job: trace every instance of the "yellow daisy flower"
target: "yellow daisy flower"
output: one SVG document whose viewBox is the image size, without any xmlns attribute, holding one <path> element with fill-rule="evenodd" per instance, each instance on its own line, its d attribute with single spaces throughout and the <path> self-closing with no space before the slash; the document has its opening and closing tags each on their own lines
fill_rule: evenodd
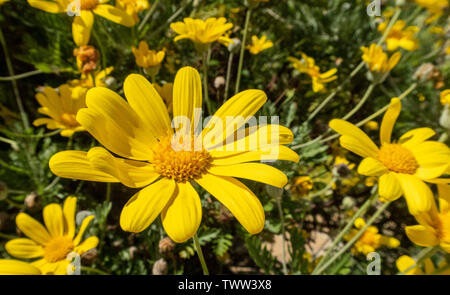
<svg viewBox="0 0 450 295">
<path fill-rule="evenodd" d="M 419 47 L 419 43 L 415 35 L 419 30 L 419 28 L 415 26 L 409 26 L 405 28 L 406 24 L 404 20 L 398 20 L 394 25 L 390 31 L 386 39 L 387 51 L 393 51 L 400 47 L 406 49 L 404 50 L 413 51 Z M 383 33 L 387 29 L 388 20 L 386 20 L 378 26 L 378 30 Z"/>
<path fill-rule="evenodd" d="M 405 275 L 429 275 L 433 274 L 436 270 L 436 269 L 431 259 L 432 258 L 428 258 L 423 261 L 424 265 L 424 269 L 418 266 L 416 266 L 403 274 Z M 405 255 L 401 255 L 396 261 L 396 265 L 399 272 L 403 272 L 416 264 L 416 261 L 412 257 Z M 438 269 L 441 269 L 447 266 L 446 260 L 442 260 L 438 265 Z M 441 275 L 450 275 L 450 269 L 439 273 Z"/>
<path fill-rule="evenodd" d="M 450 161 L 450 150 L 445 144 L 434 141 L 426 141 L 436 133 L 429 128 L 420 128 L 409 131 L 399 138 L 399 142 L 391 142 L 391 136 L 394 125 L 401 111 L 401 101 L 397 98 L 393 98 L 388 109 L 385 114 L 381 123 L 380 134 L 381 147 L 379 149 L 374 143 L 361 129 L 346 121 L 339 119 L 333 119 L 329 124 L 331 128 L 341 135 L 340 140 L 341 146 L 365 158 L 358 167 L 358 173 L 367 176 L 379 176 L 379 193 L 381 201 L 392 201 L 404 195 L 411 213 L 415 214 L 429 210 L 432 205 L 432 199 L 428 198 L 430 189 L 424 182 L 450 182 L 449 178 L 440 178 L 448 168 Z"/>
<path fill-rule="evenodd" d="M 37 93 L 36 98 L 41 106 L 38 110 L 39 113 L 46 115 L 51 118 L 38 118 L 33 123 L 34 126 L 46 125 L 47 129 L 62 129 L 60 134 L 63 136 L 70 137 L 76 132 L 86 130 L 76 121 L 76 114 L 80 109 L 85 107 L 85 95 L 78 96 L 68 84 L 64 84 L 55 89 L 48 87 L 44 87 L 43 93 Z"/>
<path fill-rule="evenodd" d="M 19 238 L 8 241 L 5 246 L 6 251 L 11 255 L 18 258 L 27 259 L 42 258 L 31 263 L 35 267 L 39 268 L 42 274 L 51 274 L 62 275 L 67 274 L 67 267 L 70 262 L 66 258 L 72 251 L 80 255 L 89 250 L 95 248 L 98 244 L 98 238 L 94 236 L 89 237 L 82 242 L 83 235 L 87 227 L 94 216 L 88 216 L 83 220 L 77 235 L 75 236 L 76 229 L 75 218 L 77 197 L 69 197 L 65 200 L 63 208 L 58 204 L 54 203 L 44 207 L 43 212 L 45 227 L 39 222 L 25 213 L 19 213 L 16 218 L 16 225 L 28 238 Z"/>
<path fill-rule="evenodd" d="M 165 56 L 165 52 L 161 51 L 149 50 L 148 44 L 144 41 L 140 41 L 139 46 L 138 48 L 132 47 L 132 51 L 135 57 L 136 64 L 146 70 L 150 70 L 150 68 L 155 68 L 159 70 L 159 68 Z"/>
<path fill-rule="evenodd" d="M 41 271 L 36 267 L 28 263 L 22 261 L 11 259 L 0 259 L 0 275 L 41 275 Z"/>
<path fill-rule="evenodd" d="M 396 248 L 400 245 L 400 241 L 396 238 L 384 236 L 380 234 L 377 227 L 373 226 L 369 226 L 366 230 L 361 236 L 355 243 L 352 248 L 352 253 L 355 255 L 360 253 L 366 255 L 372 252 L 375 252 L 379 247 L 386 246 L 390 248 Z M 362 228 L 366 225 L 365 221 L 361 218 L 356 218 L 354 225 L 356 229 L 352 229 L 350 233 L 343 237 L 347 241 L 351 240 L 359 231 Z"/>
<path fill-rule="evenodd" d="M 360 47 L 363 52 L 362 58 L 366 63 L 370 70 L 370 71 L 384 73 L 388 72 L 397 65 L 401 57 L 401 53 L 399 52 L 394 53 L 389 59 L 388 56 L 383 50 L 381 46 L 375 44 L 371 44 L 369 48 L 367 47 Z"/>
<path fill-rule="evenodd" d="M 414 244 L 426 247 L 440 245 L 446 252 L 450 253 L 450 185 L 446 184 L 438 184 L 439 200 L 439 211 L 438 211 L 431 192 L 429 197 L 433 200 L 431 208 L 427 211 L 414 216 L 419 223 L 419 225 L 409 226 L 405 227 L 405 231 L 408 237 Z"/>
<path fill-rule="evenodd" d="M 440 94 L 440 100 L 441 104 L 445 106 L 446 105 L 450 105 L 450 89 L 447 89 L 443 91 Z"/>
<path fill-rule="evenodd" d="M 266 39 L 268 38 L 264 35 L 260 38 L 259 38 L 255 35 L 253 35 L 252 38 L 252 44 L 248 45 L 247 48 L 250 52 L 250 53 L 254 55 L 258 54 L 264 50 L 269 48 L 273 47 L 273 43 L 270 41 Z"/>
<path fill-rule="evenodd" d="M 172 240 L 181 243 L 192 237 L 200 225 L 202 212 L 200 199 L 192 184 L 197 183 L 229 209 L 248 232 L 252 234 L 260 233 L 264 226 L 264 211 L 258 198 L 243 184 L 233 177 L 255 180 L 282 188 L 287 182 L 287 178 L 280 170 L 268 165 L 248 162 L 273 159 L 298 161 L 298 155 L 284 145 L 292 142 L 294 136 L 289 129 L 278 125 L 261 126 L 238 141 L 229 143 L 223 148 L 222 143 L 260 109 L 267 99 L 265 92 L 258 90 L 249 90 L 241 92 L 229 99 L 214 115 L 198 137 L 185 129 L 198 130 L 198 110 L 202 105 L 202 89 L 199 73 L 191 67 L 184 67 L 177 72 L 173 87 L 173 125 L 180 118 L 187 118 L 192 122 L 174 132 L 165 103 L 153 86 L 142 75 L 130 74 L 124 82 L 124 92 L 128 102 L 111 90 L 99 87 L 89 90 L 86 101 L 87 108 L 79 111 L 77 119 L 107 150 L 101 147 L 95 147 L 88 151 L 65 151 L 55 154 L 50 160 L 49 166 L 52 172 L 60 177 L 103 182 L 120 182 L 128 187 L 143 188 L 132 197 L 124 207 L 120 217 L 120 224 L 123 230 L 133 232 L 142 232 L 161 214 L 162 225 Z M 268 144 L 252 146 L 257 137 L 268 135 Z M 220 124 L 228 117 L 239 118 L 226 125 L 225 131 Z M 279 134 L 273 133 L 275 128 L 279 128 Z M 243 149 L 235 149 L 236 144 Z M 273 148 L 279 152 L 272 153 Z M 108 150 L 119 156 L 114 156 Z"/>
<path fill-rule="evenodd" d="M 184 22 L 175 22 L 170 25 L 171 29 L 175 31 L 179 35 L 175 37 L 174 41 L 176 42 L 182 39 L 189 39 L 196 43 L 203 44 L 208 44 L 217 41 L 222 42 L 233 42 L 230 38 L 225 36 L 226 32 L 233 27 L 233 24 L 227 22 L 227 21 L 224 17 L 216 18 L 213 17 L 206 19 L 206 21 L 200 19 L 184 18 Z"/>
<path fill-rule="evenodd" d="M 311 77 L 312 81 L 313 91 L 318 92 L 323 91 L 325 88 L 324 84 L 331 82 L 337 79 L 337 75 L 335 75 L 338 69 L 332 69 L 324 73 L 320 73 L 320 68 L 315 64 L 315 60 L 303 53 L 301 53 L 302 57 L 302 60 L 292 57 L 288 57 L 288 60 L 293 64 L 291 65 L 301 73 L 307 74 Z"/>
<path fill-rule="evenodd" d="M 126 11 L 127 14 L 132 16 L 136 24 L 139 20 L 138 13 L 142 11 L 146 10 L 150 8 L 149 2 L 146 0 L 117 0 L 116 2 L 116 6 L 120 9 Z"/>
<path fill-rule="evenodd" d="M 136 21 L 124 10 L 105 3 L 110 0 L 53 0 L 49 1 L 45 0 L 27 0 L 32 7 L 51 13 L 63 13 L 72 12 L 75 16 L 72 25 L 72 33 L 74 42 L 78 46 L 87 45 L 89 41 L 94 21 L 94 14 L 105 18 L 113 22 L 129 27 L 135 26 Z M 79 2 L 79 7 L 76 6 Z"/>
</svg>

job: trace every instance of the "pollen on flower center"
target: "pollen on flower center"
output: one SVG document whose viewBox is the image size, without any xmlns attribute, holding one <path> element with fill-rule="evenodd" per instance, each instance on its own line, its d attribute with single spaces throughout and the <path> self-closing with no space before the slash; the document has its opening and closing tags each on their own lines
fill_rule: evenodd
<svg viewBox="0 0 450 295">
<path fill-rule="evenodd" d="M 71 127 L 75 127 L 80 125 L 76 119 L 76 116 L 74 114 L 64 113 L 61 116 L 61 121 L 66 125 Z"/>
<path fill-rule="evenodd" d="M 410 174 L 414 174 L 419 166 L 414 156 L 411 151 L 399 144 L 384 144 L 381 148 L 379 152 L 378 159 L 391 171 L 399 173 Z"/>
<path fill-rule="evenodd" d="M 80 9 L 83 10 L 93 10 L 97 6 L 99 1 L 97 0 L 81 0 L 80 3 Z"/>
<path fill-rule="evenodd" d="M 73 240 L 67 237 L 58 237 L 51 240 L 46 245 L 44 249 L 44 258 L 49 262 L 56 262 L 65 259 L 70 252 L 74 249 Z"/>
<path fill-rule="evenodd" d="M 163 176 L 179 182 L 183 182 L 200 177 L 203 174 L 207 172 L 212 162 L 212 157 L 206 150 L 201 147 L 199 148 L 194 148 L 194 140 L 192 139 L 189 144 L 179 144 L 180 140 L 172 140 L 171 135 L 163 138 L 156 144 L 152 148 L 152 162 L 155 166 L 156 171 Z"/>
</svg>

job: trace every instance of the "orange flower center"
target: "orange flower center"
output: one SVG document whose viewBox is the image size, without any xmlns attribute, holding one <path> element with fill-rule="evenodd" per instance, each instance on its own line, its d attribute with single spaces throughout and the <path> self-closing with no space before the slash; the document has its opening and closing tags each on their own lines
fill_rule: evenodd
<svg viewBox="0 0 450 295">
<path fill-rule="evenodd" d="M 80 6 L 81 10 L 91 10 L 95 9 L 99 2 L 98 0 L 80 0 Z"/>
<path fill-rule="evenodd" d="M 49 262 L 55 262 L 60 261 L 66 259 L 67 255 L 74 249 L 73 240 L 67 237 L 58 237 L 51 240 L 46 245 L 44 249 L 44 258 Z"/>
<path fill-rule="evenodd" d="M 74 114 L 64 113 L 61 116 L 61 121 L 64 125 L 72 127 L 75 127 L 80 125 L 76 120 L 76 116 Z"/>
<path fill-rule="evenodd" d="M 194 140 L 187 137 L 179 137 L 166 136 L 157 143 L 152 148 L 153 155 L 152 162 L 155 166 L 156 171 L 163 176 L 179 182 L 183 182 L 200 177 L 207 172 L 211 165 L 212 161 L 211 155 L 202 147 L 194 147 Z M 188 143 L 183 143 L 183 140 L 188 141 Z"/>
<path fill-rule="evenodd" d="M 378 159 L 391 171 L 399 173 L 410 174 L 414 174 L 419 166 L 414 156 L 410 150 L 406 148 L 399 144 L 386 144 L 381 147 L 379 152 Z"/>
</svg>

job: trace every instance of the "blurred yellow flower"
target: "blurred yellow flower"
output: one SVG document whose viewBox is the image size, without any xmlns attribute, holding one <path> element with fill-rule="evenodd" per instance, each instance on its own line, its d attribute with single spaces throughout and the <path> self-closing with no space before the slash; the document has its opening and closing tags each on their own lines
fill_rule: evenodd
<svg viewBox="0 0 450 295">
<path fill-rule="evenodd" d="M 153 83 L 153 85 L 158 93 L 164 101 L 167 107 L 169 113 L 172 113 L 173 109 L 173 83 L 166 83 L 161 86 L 157 83 Z"/>
<path fill-rule="evenodd" d="M 375 252 L 379 247 L 386 246 L 390 248 L 396 248 L 400 245 L 400 241 L 395 238 L 391 237 L 384 236 L 380 234 L 377 227 L 373 226 L 369 226 L 366 230 L 361 236 L 355 243 L 352 248 L 352 253 L 355 255 L 360 253 L 366 255 L 372 252 Z M 361 218 L 356 218 L 354 225 L 356 229 L 352 229 L 350 233 L 344 236 L 344 239 L 347 241 L 351 240 L 359 231 L 362 228 L 366 225 L 365 221 Z"/>
<path fill-rule="evenodd" d="M 62 129 L 60 135 L 68 137 L 72 136 L 74 132 L 82 131 L 86 130 L 76 121 L 76 114 L 80 109 L 85 107 L 85 95 L 78 96 L 74 96 L 73 88 L 71 88 L 68 84 L 60 85 L 57 90 L 50 87 L 44 87 L 43 93 L 37 93 L 36 98 L 41 106 L 38 110 L 39 113 L 46 115 L 51 118 L 38 118 L 33 123 L 34 126 L 46 125 L 47 129 Z"/>
<path fill-rule="evenodd" d="M 301 73 L 307 74 L 311 77 L 312 81 L 313 89 L 314 92 L 319 92 L 324 90 L 325 88 L 324 84 L 333 81 L 337 79 L 337 75 L 335 75 L 338 69 L 332 69 L 324 73 L 320 73 L 320 68 L 315 64 L 315 60 L 303 53 L 301 53 L 302 57 L 302 60 L 292 57 L 288 57 L 288 60 L 293 64 L 291 65 Z"/>
<path fill-rule="evenodd" d="M 374 121 L 370 121 L 368 122 L 364 125 L 368 130 L 372 130 L 373 131 L 378 130 L 379 126 L 378 122 Z"/>
<path fill-rule="evenodd" d="M 367 177 L 365 180 L 365 185 L 368 187 L 373 187 L 377 182 L 377 178 L 372 176 L 373 177 Z"/>
<path fill-rule="evenodd" d="M 246 48 L 250 51 L 250 53 L 254 55 L 258 54 L 264 50 L 269 48 L 273 47 L 273 43 L 270 41 L 268 41 L 266 36 L 264 35 L 260 38 L 259 38 L 255 35 L 253 35 L 252 38 L 252 44 L 247 46 Z"/>
<path fill-rule="evenodd" d="M 129 187 L 142 188 L 124 206 L 120 216 L 120 224 L 123 230 L 131 232 L 142 232 L 161 214 L 162 225 L 171 239 L 179 243 L 186 241 L 196 233 L 201 221 L 202 213 L 200 198 L 191 183 L 197 183 L 226 206 L 249 233 L 254 234 L 262 231 L 265 220 L 263 207 L 257 197 L 242 183 L 233 177 L 237 177 L 261 182 L 282 188 L 287 182 L 287 177 L 279 170 L 269 165 L 254 162 L 262 158 L 287 160 L 298 162 L 299 158 L 295 152 L 285 146 L 293 141 L 293 134 L 288 128 L 276 125 L 279 131 L 276 144 L 271 138 L 273 125 L 263 126 L 242 139 L 246 144 L 236 152 L 234 141 L 224 148 L 221 143 L 249 120 L 263 105 L 268 97 L 260 90 L 243 91 L 226 101 L 207 124 L 200 135 L 194 134 L 199 122 L 195 119 L 202 104 L 202 87 L 199 72 L 191 67 L 184 67 L 177 72 L 173 87 L 173 119 L 188 118 L 191 124 L 181 129 L 173 130 L 167 108 L 162 99 L 151 83 L 141 75 L 131 74 L 124 81 L 124 92 L 128 102 L 108 88 L 96 87 L 87 93 L 86 108 L 78 112 L 77 119 L 104 147 L 93 147 L 88 152 L 78 151 L 63 151 L 52 156 L 49 163 L 51 171 L 60 177 L 103 182 L 120 182 Z M 265 134 L 269 136 L 268 143 L 254 147 L 249 144 L 250 139 Z M 221 122 L 230 117 L 247 119 L 237 121 L 224 132 Z M 279 151 L 275 154 L 270 152 L 274 147 Z"/>
<path fill-rule="evenodd" d="M 293 194 L 298 197 L 306 196 L 313 187 L 313 183 L 312 179 L 308 176 L 300 176 L 295 178 L 293 183 L 291 184 L 290 189 L 292 193 Z"/>
<path fill-rule="evenodd" d="M 397 65 L 401 57 L 401 53 L 399 52 L 394 53 L 389 59 L 388 56 L 383 50 L 381 46 L 375 44 L 371 44 L 369 48 L 365 47 L 360 47 L 363 52 L 362 58 L 366 63 L 370 70 L 370 71 L 384 73 L 388 72 Z"/>
<path fill-rule="evenodd" d="M 75 79 L 68 82 L 68 83 L 72 88 L 72 97 L 80 97 L 85 95 L 87 91 L 95 86 L 100 87 L 107 87 L 106 82 L 106 78 L 107 80 L 109 74 L 113 71 L 114 67 L 109 67 L 103 70 L 99 70 L 92 74 L 92 73 L 88 75 L 82 74 L 80 79 Z"/>
<path fill-rule="evenodd" d="M 176 22 L 171 24 L 170 27 L 173 30 L 179 35 L 175 37 L 174 42 L 178 41 L 182 39 L 189 39 L 196 43 L 203 44 L 208 44 L 216 41 L 223 42 L 233 42 L 230 38 L 225 36 L 226 32 L 233 27 L 233 24 L 227 22 L 227 21 L 224 17 L 216 18 L 213 17 L 206 19 L 206 21 L 200 19 L 184 18 L 184 22 Z"/>
<path fill-rule="evenodd" d="M 67 274 L 67 267 L 70 262 L 66 258 L 72 251 L 80 255 L 89 250 L 95 248 L 98 244 L 98 238 L 94 236 L 89 237 L 82 242 L 82 237 L 90 222 L 95 217 L 91 215 L 87 217 L 83 220 L 77 235 L 75 237 L 76 228 L 75 219 L 77 197 L 67 197 L 62 208 L 59 204 L 53 203 L 44 207 L 43 212 L 45 227 L 40 223 L 25 213 L 19 213 L 16 218 L 16 225 L 28 238 L 19 238 L 11 240 L 5 244 L 5 248 L 8 253 L 15 257 L 25 259 L 42 258 L 31 263 L 35 267 L 39 268 L 42 274 L 51 274 L 62 275 Z"/>
<path fill-rule="evenodd" d="M 94 14 L 106 18 L 111 21 L 131 28 L 136 23 L 132 16 L 128 15 L 125 10 L 120 9 L 108 4 L 104 4 L 109 0 L 53 0 L 49 1 L 45 0 L 27 0 L 30 5 L 35 8 L 40 9 L 49 13 L 67 13 L 69 12 L 75 15 L 72 25 L 72 33 L 74 42 L 78 46 L 87 45 L 89 41 L 91 32 L 94 22 Z"/>
<path fill-rule="evenodd" d="M 429 192 L 429 197 L 433 200 L 431 208 L 427 211 L 415 215 L 416 219 L 420 225 L 408 226 L 405 227 L 405 232 L 408 237 L 414 244 L 425 247 L 440 245 L 442 249 L 448 253 L 450 253 L 450 185 L 446 184 L 438 184 L 439 200 L 439 212 L 438 210 L 431 192 Z"/>
<path fill-rule="evenodd" d="M 0 275 L 41 275 L 41 271 L 36 267 L 31 264 L 17 260 L 11 259 L 0 259 Z"/>
<path fill-rule="evenodd" d="M 9 1 L 10 0 L 0 0 L 0 5 L 1 5 Z"/>
<path fill-rule="evenodd" d="M 440 101 L 442 105 L 450 105 L 450 89 L 447 89 L 443 91 L 440 94 Z"/>
<path fill-rule="evenodd" d="M 431 23 L 432 22 L 438 18 L 443 15 L 445 8 L 446 10 L 449 6 L 449 1 L 447 0 L 415 0 L 416 3 L 421 6 L 427 9 L 431 17 L 427 19 L 427 23 Z"/>
<path fill-rule="evenodd" d="M 140 41 L 139 46 L 138 48 L 134 47 L 133 45 L 132 50 L 132 51 L 135 57 L 136 64 L 141 67 L 147 70 L 150 70 L 150 68 L 155 68 L 159 69 L 160 66 L 165 56 L 165 52 L 161 51 L 149 50 L 148 44 L 144 41 Z"/>
<path fill-rule="evenodd" d="M 116 6 L 120 9 L 126 11 L 127 14 L 133 17 L 135 23 L 139 22 L 139 20 L 138 13 L 145 10 L 149 9 L 150 7 L 148 0 L 116 0 Z"/>
<path fill-rule="evenodd" d="M 341 135 L 340 140 L 341 146 L 364 158 L 358 168 L 358 173 L 367 176 L 379 176 L 379 193 L 381 201 L 392 201 L 404 195 L 411 213 L 415 214 L 427 211 L 432 207 L 433 199 L 429 197 L 431 192 L 429 187 L 423 181 L 435 183 L 440 182 L 445 183 L 450 182 L 449 178 L 438 178 L 446 172 L 450 162 L 450 150 L 445 144 L 434 141 L 426 141 L 436 133 L 429 128 L 420 128 L 409 131 L 399 138 L 399 142 L 391 142 L 391 136 L 394 125 L 401 111 L 401 101 L 397 98 L 393 98 L 388 109 L 385 114 L 381 123 L 380 134 L 381 148 L 377 147 L 373 141 L 358 127 L 346 121 L 339 119 L 334 119 L 328 124 L 331 128 Z"/>
<path fill-rule="evenodd" d="M 393 51 L 400 47 L 406 49 L 404 50 L 413 51 L 419 47 L 419 43 L 415 35 L 419 30 L 419 28 L 415 26 L 409 26 L 405 28 L 406 24 L 404 20 L 398 20 L 389 32 L 386 41 L 388 51 Z M 378 30 L 384 33 L 387 27 L 388 20 L 383 21 L 385 22 L 379 24 Z"/>
<path fill-rule="evenodd" d="M 403 272 L 409 270 L 403 275 L 429 275 L 434 274 L 435 270 L 439 272 L 440 275 L 450 275 L 450 270 L 446 270 L 441 272 L 439 270 L 444 268 L 448 265 L 443 259 L 438 267 L 438 271 L 435 267 L 431 259 L 432 258 L 427 258 L 423 261 L 424 265 L 424 269 L 418 266 L 411 268 L 413 266 L 417 263 L 412 257 L 405 255 L 401 255 L 396 261 L 396 265 L 399 272 Z"/>
</svg>

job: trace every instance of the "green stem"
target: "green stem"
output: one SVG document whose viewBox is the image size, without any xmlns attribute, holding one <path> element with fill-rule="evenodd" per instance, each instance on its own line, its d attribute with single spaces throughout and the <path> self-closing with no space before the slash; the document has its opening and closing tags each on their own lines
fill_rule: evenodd
<svg viewBox="0 0 450 295">
<path fill-rule="evenodd" d="M 11 148 L 15 149 L 13 150 L 18 150 L 18 143 L 16 141 L 6 138 L 0 136 L 0 141 L 3 142 L 4 142 L 11 145 Z"/>
<path fill-rule="evenodd" d="M 157 5 L 158 5 L 160 0 L 156 0 L 152 5 L 150 9 L 144 17 L 140 24 L 139 23 L 138 32 L 140 32 L 143 28 L 144 26 L 147 22 L 156 9 Z"/>
<path fill-rule="evenodd" d="M 6 77 L 0 77 L 0 81 L 10 81 L 22 79 L 28 77 L 42 73 L 44 73 L 40 70 L 35 70 L 33 71 L 32 71 L 21 74 L 14 75 Z"/>
<path fill-rule="evenodd" d="M 280 195 L 275 198 L 276 200 L 277 205 L 281 223 L 282 244 L 282 262 L 283 274 L 286 275 L 288 274 L 287 266 L 286 261 L 286 250 L 285 231 L 285 223 L 284 216 L 282 208 L 281 200 L 282 198 L 283 192 L 280 188 Z"/>
<path fill-rule="evenodd" d="M 431 257 L 432 256 L 439 250 L 439 246 L 436 246 L 432 247 L 428 247 L 421 250 L 422 251 L 418 253 L 414 260 L 417 262 L 401 272 L 398 272 L 397 275 L 403 275 L 406 273 L 407 273 L 416 267 L 421 265 L 426 259 Z"/>
<path fill-rule="evenodd" d="M 88 272 L 95 273 L 101 275 L 110 275 L 109 273 L 102 271 L 98 269 L 93 268 L 84 266 L 81 266 L 81 270 Z"/>
<path fill-rule="evenodd" d="M 327 269 L 328 265 L 329 266 L 346 251 L 360 238 L 370 225 L 374 224 L 373 223 L 384 210 L 388 207 L 391 202 L 387 202 L 382 205 L 368 221 L 366 225 L 358 231 L 358 232 L 351 240 L 346 243 L 344 247 L 339 250 L 334 256 L 323 264 L 314 274 L 320 274 Z"/>
<path fill-rule="evenodd" d="M 101 56 L 102 62 L 101 60 L 102 68 L 105 69 L 106 69 L 106 52 L 102 43 L 102 42 L 95 29 L 93 29 L 92 32 L 97 44 L 98 45 L 100 50 Z M 95 78 L 93 78 L 93 83 L 95 83 Z"/>
<path fill-rule="evenodd" d="M 346 120 L 348 119 L 356 113 L 364 104 L 370 96 L 374 89 L 376 85 L 375 83 L 371 83 L 367 90 L 366 91 L 363 97 L 358 104 L 343 117 L 342 120 Z"/>
<path fill-rule="evenodd" d="M 4 129 L 2 129 L 1 132 L 11 137 L 28 138 L 38 138 L 49 137 L 57 134 L 61 132 L 61 129 L 57 129 L 57 130 L 46 133 L 39 135 L 27 134 L 23 134 L 12 132 L 8 130 Z"/>
<path fill-rule="evenodd" d="M 21 168 L 11 165 L 7 163 L 1 159 L 0 160 L 0 166 L 2 166 L 8 169 L 17 173 L 25 175 L 29 175 L 29 172 Z"/>
<path fill-rule="evenodd" d="M 371 197 L 367 199 L 364 203 L 352 217 L 352 218 L 346 225 L 339 233 L 336 237 L 331 245 L 327 250 L 323 257 L 320 261 L 316 266 L 312 272 L 312 274 L 316 274 L 318 270 L 323 264 L 331 253 L 332 251 L 335 247 L 342 239 L 348 232 L 352 227 L 357 218 L 363 216 L 372 204 L 373 200 L 379 195 L 377 193 L 373 193 Z"/>
<path fill-rule="evenodd" d="M 9 240 L 16 239 L 17 237 L 11 235 L 5 234 L 0 232 L 0 238 L 3 238 Z"/>
<path fill-rule="evenodd" d="M 228 99 L 229 87 L 231 77 L 231 73 L 232 63 L 234 55 L 231 51 L 229 54 L 229 56 L 227 66 L 226 81 L 224 93 L 224 101 L 226 101 Z"/>
<path fill-rule="evenodd" d="M 235 93 L 236 95 L 239 91 L 241 75 L 242 68 L 243 64 L 243 60 L 245 52 L 245 47 L 248 30 L 249 27 L 252 8 L 249 8 L 247 11 L 246 16 L 244 30 L 241 44 L 239 60 L 237 76 L 235 89 Z"/>
<path fill-rule="evenodd" d="M 202 268 L 204 276 L 205 275 L 209 275 L 209 272 L 204 258 L 203 253 L 198 239 L 197 232 L 193 237 L 194 245 L 196 249 L 200 261 Z"/>
<path fill-rule="evenodd" d="M 210 99 L 209 100 L 208 89 L 208 56 L 209 48 L 208 50 L 204 50 L 202 58 L 203 58 L 203 79 L 204 93 L 204 97 L 206 102 L 209 115 L 213 115 L 213 111 Z"/>
<path fill-rule="evenodd" d="M 109 202 L 111 198 L 111 183 L 107 183 L 106 186 L 106 202 Z"/>
</svg>

